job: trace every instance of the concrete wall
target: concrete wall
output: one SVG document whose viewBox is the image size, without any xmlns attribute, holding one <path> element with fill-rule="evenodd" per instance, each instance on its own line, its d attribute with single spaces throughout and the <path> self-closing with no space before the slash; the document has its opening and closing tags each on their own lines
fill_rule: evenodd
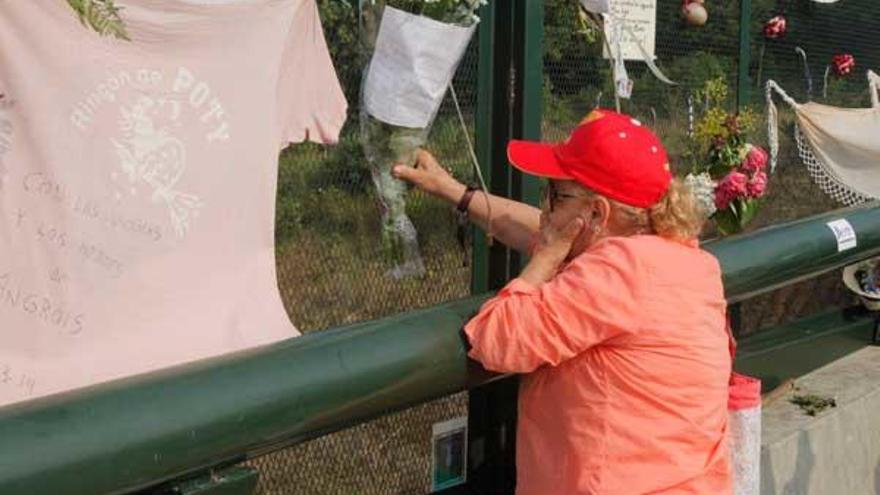
<svg viewBox="0 0 880 495">
<path fill-rule="evenodd" d="M 798 389 L 763 407 L 761 495 L 815 494 L 820 495 L 880 494 L 880 347 L 867 347 L 798 379 L 796 383 Z M 836 398 L 837 406 L 810 417 L 788 400 L 794 394 L 812 394 Z"/>
</svg>

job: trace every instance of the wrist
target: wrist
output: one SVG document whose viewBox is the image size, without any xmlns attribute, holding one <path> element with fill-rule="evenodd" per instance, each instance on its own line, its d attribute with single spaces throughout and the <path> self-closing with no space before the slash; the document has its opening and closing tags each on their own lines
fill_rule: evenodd
<svg viewBox="0 0 880 495">
<path fill-rule="evenodd" d="M 458 205 L 467 190 L 467 186 L 457 181 L 453 180 L 443 187 L 440 196 L 448 202 L 454 205 Z"/>
</svg>

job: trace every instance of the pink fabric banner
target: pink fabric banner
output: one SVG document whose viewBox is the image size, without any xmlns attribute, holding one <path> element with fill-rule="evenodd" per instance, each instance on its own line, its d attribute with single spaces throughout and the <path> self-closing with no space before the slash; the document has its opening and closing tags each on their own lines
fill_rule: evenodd
<svg viewBox="0 0 880 495">
<path fill-rule="evenodd" d="M 330 60 L 314 0 L 117 0 L 131 41 L 103 38 L 83 26 L 64 0 L 0 1 L 0 216 L 0 405 L 269 343 L 298 335 L 284 310 L 277 289 L 274 253 L 274 214 L 278 150 L 291 141 L 334 142 L 346 116 L 346 103 Z"/>
</svg>

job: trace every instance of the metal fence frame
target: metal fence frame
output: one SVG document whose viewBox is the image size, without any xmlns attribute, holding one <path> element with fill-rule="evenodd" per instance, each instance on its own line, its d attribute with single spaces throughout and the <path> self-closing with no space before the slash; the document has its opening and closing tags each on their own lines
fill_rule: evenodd
<svg viewBox="0 0 880 495">
<path fill-rule="evenodd" d="M 468 464 L 468 485 L 444 493 L 513 493 L 517 378 L 497 378 L 467 363 L 457 331 L 484 299 L 485 295 L 424 310 L 310 335 L 259 351 L 243 353 L 0 409 L 0 492 L 8 495 L 42 493 L 125 493 L 141 490 L 151 493 L 250 493 L 255 484 L 254 471 L 232 466 L 246 458 L 347 427 L 379 415 L 461 390 L 469 390 L 469 451 L 480 454 Z M 492 192 L 535 205 L 539 200 L 539 182 L 507 167 L 505 148 L 509 139 L 540 139 L 542 110 L 544 0 L 495 0 L 481 10 L 478 97 L 476 117 L 477 153 Z M 880 208 L 870 207 L 825 215 L 707 246 L 721 259 L 731 303 L 880 253 Z M 499 288 L 522 268 L 523 258 L 480 234 L 474 238 L 471 293 L 485 294 Z M 741 0 L 737 101 L 742 106 L 750 101 L 751 0 Z M 841 254 L 823 223 L 831 218 L 847 217 L 861 236 L 858 248 Z M 327 394 L 334 387 L 344 393 Z"/>
</svg>

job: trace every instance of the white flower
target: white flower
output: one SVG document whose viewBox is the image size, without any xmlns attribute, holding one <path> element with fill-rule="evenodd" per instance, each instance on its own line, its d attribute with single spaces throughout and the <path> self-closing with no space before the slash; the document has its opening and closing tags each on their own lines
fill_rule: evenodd
<svg viewBox="0 0 880 495">
<path fill-rule="evenodd" d="M 691 190 L 701 210 L 707 218 L 712 216 L 716 212 L 715 197 L 715 192 L 716 184 L 708 173 L 704 172 L 696 175 L 692 174 L 687 175 L 684 182 Z"/>
</svg>

